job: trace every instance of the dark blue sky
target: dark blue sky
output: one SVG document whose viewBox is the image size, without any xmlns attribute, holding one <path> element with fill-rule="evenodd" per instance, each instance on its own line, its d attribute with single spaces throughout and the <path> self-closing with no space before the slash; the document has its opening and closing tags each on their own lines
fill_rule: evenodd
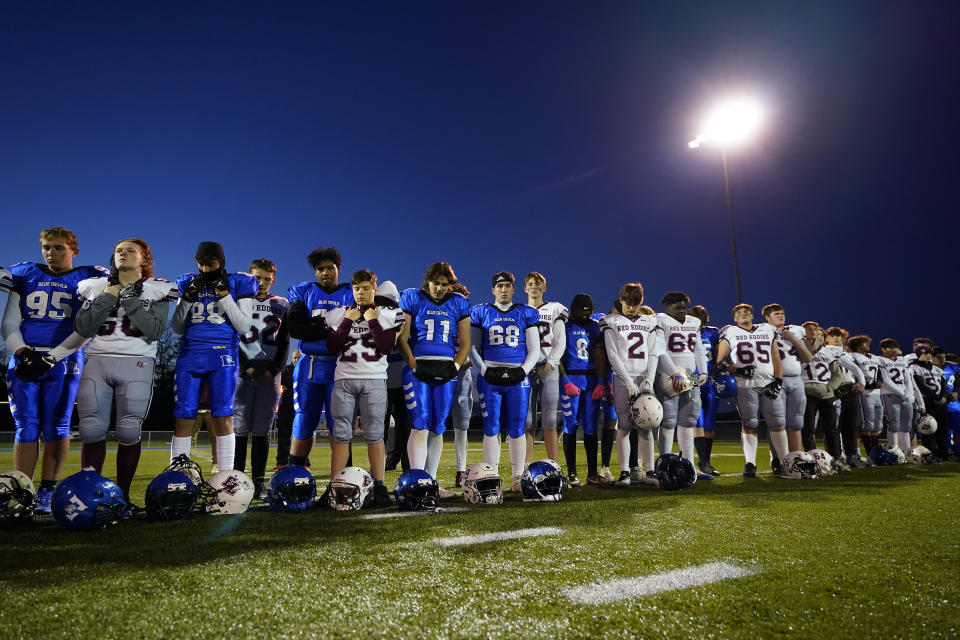
<svg viewBox="0 0 960 640">
<path fill-rule="evenodd" d="M 234 270 L 263 255 L 279 264 L 277 292 L 313 276 L 303 257 L 317 244 L 339 246 L 346 274 L 364 266 L 403 287 L 416 286 L 430 261 L 448 259 L 479 302 L 490 298 L 489 276 L 498 269 L 542 271 L 548 278 L 547 297 L 568 304 L 574 293 L 587 290 L 604 310 L 624 281 L 640 280 L 654 308 L 666 290 L 682 289 L 710 309 L 715 324 L 725 324 L 735 300 L 720 158 L 716 148 L 687 149 L 709 103 L 746 90 L 764 98 L 770 111 L 767 128 L 753 145 L 730 155 L 732 185 L 745 300 L 757 306 L 780 300 L 793 322 L 809 319 L 906 341 L 923 333 L 957 351 L 956 327 L 958 134 L 958 5 L 954 2 L 670 3 L 635 2 L 263 3 L 6 3 L 0 11 L 0 219 L 0 265 L 39 258 L 37 230 L 62 223 L 80 237 L 79 263 L 105 263 L 116 239 L 142 236 L 154 247 L 158 274 L 171 278 L 192 268 L 192 253 L 200 240 L 219 240 Z"/>
</svg>

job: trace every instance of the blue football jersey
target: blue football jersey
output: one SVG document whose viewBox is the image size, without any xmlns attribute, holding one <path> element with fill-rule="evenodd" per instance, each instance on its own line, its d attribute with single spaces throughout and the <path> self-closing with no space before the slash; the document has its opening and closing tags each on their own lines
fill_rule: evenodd
<svg viewBox="0 0 960 640">
<path fill-rule="evenodd" d="M 595 368 L 594 356 L 595 352 L 594 348 L 601 332 L 601 328 L 598 320 L 590 319 L 583 325 L 577 324 L 571 320 L 566 321 L 566 349 L 560 360 L 568 374 L 575 373 L 593 372 Z"/>
<path fill-rule="evenodd" d="M 325 291 L 316 281 L 309 281 L 294 285 L 288 289 L 288 298 L 291 305 L 296 301 L 302 302 L 310 312 L 311 317 L 325 316 L 328 311 L 336 308 L 354 306 L 355 302 L 352 290 L 352 286 L 348 283 L 339 284 L 330 291 Z M 304 354 L 314 356 L 335 356 L 328 352 L 325 340 L 310 341 L 300 341 L 298 348 Z"/>
<path fill-rule="evenodd" d="M 77 284 L 84 279 L 111 275 L 108 269 L 94 266 L 81 266 L 59 275 L 53 275 L 45 265 L 31 262 L 21 262 L 9 268 L 10 275 L 9 290 L 20 294 L 20 311 L 22 319 L 20 332 L 26 344 L 36 347 L 52 347 L 59 344 L 73 332 L 73 317 L 83 303 L 77 293 Z"/>
<path fill-rule="evenodd" d="M 403 291 L 400 298 L 399 305 L 402 310 L 410 315 L 412 324 L 409 343 L 415 358 L 426 357 L 438 357 L 451 358 L 455 357 L 458 334 L 458 322 L 462 319 L 470 316 L 470 305 L 466 297 L 458 293 L 448 293 L 438 302 L 434 302 L 423 290 L 411 288 Z"/>
<path fill-rule="evenodd" d="M 526 329 L 531 326 L 536 327 L 540 321 L 539 311 L 525 304 L 514 304 L 506 311 L 502 311 L 490 303 L 482 303 L 471 308 L 471 326 L 483 329 L 483 336 L 480 352 L 485 360 L 510 364 L 521 364 L 526 358 Z"/>
<path fill-rule="evenodd" d="M 188 349 L 192 346 L 225 345 L 234 349 L 238 348 L 241 335 L 233 326 L 222 312 L 219 303 L 220 298 L 211 288 L 201 292 L 194 303 L 182 338 L 181 350 Z M 231 273 L 227 275 L 232 297 L 237 301 L 246 298 L 253 298 L 258 292 L 256 277 L 246 273 Z M 176 284 L 181 297 L 198 273 L 189 273 L 177 277 Z"/>
<path fill-rule="evenodd" d="M 719 328 L 712 326 L 706 326 L 701 331 L 700 336 L 705 352 L 709 370 L 705 373 L 711 373 L 715 366 L 715 356 L 719 333 Z"/>
</svg>

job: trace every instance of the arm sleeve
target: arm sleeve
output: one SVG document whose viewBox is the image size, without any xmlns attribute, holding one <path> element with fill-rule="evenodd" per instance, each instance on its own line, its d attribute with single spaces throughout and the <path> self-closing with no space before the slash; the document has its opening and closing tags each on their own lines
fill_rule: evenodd
<svg viewBox="0 0 960 640">
<path fill-rule="evenodd" d="M 74 331 L 62 342 L 47 353 L 59 361 L 71 355 L 86 344 L 90 338 L 81 335 Z"/>
<path fill-rule="evenodd" d="M 326 339 L 330 331 L 322 316 L 311 317 L 310 313 L 305 304 L 299 300 L 294 300 L 288 310 L 284 324 L 288 327 L 289 337 L 309 342 Z"/>
<path fill-rule="evenodd" d="M 392 352 L 397 339 L 397 327 L 385 330 L 380 324 L 378 318 L 367 322 L 377 350 L 381 355 L 386 355 Z"/>
<path fill-rule="evenodd" d="M 615 373 L 623 380 L 632 379 L 627 372 L 625 365 L 617 352 L 615 347 L 611 349 L 611 343 L 614 341 L 605 341 L 608 362 Z"/>
<path fill-rule="evenodd" d="M 235 330 L 242 334 L 247 333 L 252 325 L 252 319 L 253 299 L 248 297 L 241 298 L 238 302 L 234 300 L 232 296 L 228 294 L 219 300 L 223 313 L 231 323 Z"/>
<path fill-rule="evenodd" d="M 864 385 L 865 383 L 865 379 L 862 371 L 850 355 L 844 354 L 838 357 L 841 366 L 853 375 L 857 383 Z"/>
<path fill-rule="evenodd" d="M 326 342 L 328 349 L 331 353 L 338 353 L 343 349 L 352 326 L 353 321 L 345 317 L 337 328 L 328 335 Z"/>
<path fill-rule="evenodd" d="M 289 353 L 290 338 L 285 318 L 281 323 L 276 338 L 276 344 L 277 348 L 272 362 L 279 368 L 282 368 L 286 363 Z"/>
<path fill-rule="evenodd" d="M 14 291 L 10 291 L 0 328 L 0 334 L 3 338 L 8 349 L 14 354 L 21 348 L 28 346 L 23 339 L 20 329 L 22 318 L 20 310 L 20 294 Z"/>
<path fill-rule="evenodd" d="M 912 389 L 907 390 L 908 397 L 911 392 L 913 394 L 914 400 L 921 411 L 926 411 L 925 403 L 921 391 L 920 393 L 919 385 L 914 382 L 912 374 L 905 376 L 905 385 L 909 385 Z"/>
<path fill-rule="evenodd" d="M 678 370 L 678 368 L 667 351 L 659 355 L 658 367 L 663 371 L 672 377 Z"/>
<path fill-rule="evenodd" d="M 532 325 L 527 327 L 525 331 L 526 351 L 526 357 L 521 366 L 526 374 L 529 374 L 536 365 L 539 359 L 540 353 L 540 340 L 539 331 L 536 325 Z"/>
<path fill-rule="evenodd" d="M 470 330 L 471 339 L 470 356 L 472 361 L 479 367 L 481 374 L 486 370 L 482 355 L 480 354 L 479 347 L 482 344 L 483 332 L 481 327 L 471 326 L 471 332 Z"/>
<path fill-rule="evenodd" d="M 553 368 L 557 368 L 566 348 L 566 326 L 562 319 L 556 319 L 553 324 L 553 333 L 555 337 L 554 343 L 547 357 L 547 362 L 549 362 Z"/>
<path fill-rule="evenodd" d="M 698 335 L 694 350 L 695 364 L 698 372 L 704 374 L 708 373 L 708 364 L 706 356 L 706 351 L 702 341 Z"/>
<path fill-rule="evenodd" d="M 165 330 L 169 313 L 169 300 L 165 299 L 153 303 L 149 309 L 143 307 L 138 299 L 130 299 L 123 303 L 124 310 L 130 318 L 132 323 L 150 340 L 158 340 Z"/>
<path fill-rule="evenodd" d="M 188 317 L 194 304 L 181 297 L 172 317 L 170 325 L 172 330 L 179 335 L 183 335 L 188 322 Z"/>
<path fill-rule="evenodd" d="M 107 319 L 117 303 L 117 297 L 112 294 L 104 292 L 91 302 L 89 306 L 85 305 L 78 311 L 74 319 L 74 331 L 80 335 L 87 338 L 92 338 L 98 331 L 103 322 Z"/>
<path fill-rule="evenodd" d="M 651 334 L 652 339 L 648 353 L 649 354 L 645 378 L 653 384 L 656 380 L 656 374 L 657 368 L 661 359 L 665 359 L 664 366 L 665 371 L 671 375 L 676 371 L 676 367 L 663 348 L 661 343 L 662 335 L 661 331 L 656 331 Z"/>
</svg>

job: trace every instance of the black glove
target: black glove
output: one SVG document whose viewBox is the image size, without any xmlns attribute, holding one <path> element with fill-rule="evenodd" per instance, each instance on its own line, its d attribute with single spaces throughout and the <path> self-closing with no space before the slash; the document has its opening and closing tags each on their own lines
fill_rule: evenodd
<svg viewBox="0 0 960 640">
<path fill-rule="evenodd" d="M 777 399 L 781 393 L 783 380 L 780 378 L 775 378 L 771 383 L 767 384 L 764 388 L 764 393 L 768 398 L 773 399 Z"/>
<path fill-rule="evenodd" d="M 119 293 L 119 299 L 121 303 L 131 299 L 139 300 L 143 290 L 143 286 L 142 281 L 137 281 L 137 282 L 123 286 Z"/>
<path fill-rule="evenodd" d="M 206 287 L 205 287 L 203 274 L 201 273 L 193 278 L 193 279 L 184 290 L 181 297 L 191 303 L 196 301 L 201 293 Z"/>
<path fill-rule="evenodd" d="M 267 363 L 266 367 L 266 371 L 268 371 L 271 376 L 275 376 L 280 373 L 282 365 L 276 363 L 271 361 L 272 362 Z"/>
<path fill-rule="evenodd" d="M 716 378 L 728 372 L 731 362 L 729 358 L 725 358 L 722 360 L 717 362 L 713 371 L 712 376 Z"/>
<path fill-rule="evenodd" d="M 422 359 L 417 361 L 416 369 L 413 372 L 415 377 L 424 382 L 434 384 L 442 384 L 451 380 L 457 376 L 457 368 L 452 360 L 436 360 Z"/>
<path fill-rule="evenodd" d="M 18 358 L 20 361 L 15 370 L 16 375 L 23 380 L 32 381 L 40 378 L 52 369 L 56 363 L 56 359 L 48 354 L 31 349 L 27 349 Z"/>
<path fill-rule="evenodd" d="M 754 375 L 756 367 L 755 365 L 744 365 L 746 366 L 737 367 L 736 371 L 736 375 L 748 379 L 752 378 Z"/>
<path fill-rule="evenodd" d="M 221 268 L 220 270 L 206 273 L 206 278 L 207 286 L 216 291 L 230 291 L 230 286 L 227 272 Z"/>
</svg>

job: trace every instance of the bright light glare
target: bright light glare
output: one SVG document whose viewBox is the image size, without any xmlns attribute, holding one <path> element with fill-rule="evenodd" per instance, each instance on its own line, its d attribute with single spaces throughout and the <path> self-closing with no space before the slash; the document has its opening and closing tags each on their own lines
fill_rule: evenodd
<svg viewBox="0 0 960 640">
<path fill-rule="evenodd" d="M 719 143 L 724 146 L 734 146 L 748 141 L 759 128 L 763 120 L 763 110 L 757 102 L 747 99 L 738 99 L 720 105 L 707 119 L 701 133 L 697 135 L 696 139 L 688 143 L 689 148 L 696 148 L 707 142 Z"/>
</svg>

